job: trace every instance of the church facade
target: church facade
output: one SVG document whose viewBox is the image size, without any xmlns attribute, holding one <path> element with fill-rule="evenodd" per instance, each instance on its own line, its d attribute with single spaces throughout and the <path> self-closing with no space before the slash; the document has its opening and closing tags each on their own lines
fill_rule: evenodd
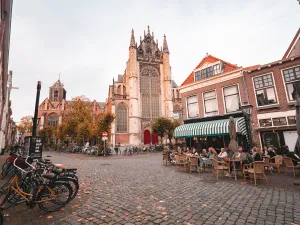
<svg viewBox="0 0 300 225">
<path fill-rule="evenodd" d="M 63 117 L 67 114 L 70 101 L 66 100 L 67 95 L 67 91 L 65 90 L 64 85 L 59 78 L 49 89 L 49 96 L 40 103 L 38 111 L 38 116 L 40 119 L 38 125 L 38 130 L 42 130 L 43 128 L 50 127 L 55 127 L 62 123 Z M 105 102 L 98 102 L 95 100 L 90 102 L 90 106 L 92 111 L 94 115 L 99 115 L 104 112 L 105 108 Z M 76 140 L 68 140 L 67 142 L 71 144 L 76 144 Z"/>
<path fill-rule="evenodd" d="M 173 108 L 176 107 L 176 115 L 181 114 L 182 109 L 180 96 L 176 84 L 172 79 L 170 62 L 169 58 L 170 54 L 167 43 L 166 36 L 163 37 L 163 46 L 159 49 L 158 41 L 154 39 L 154 32 L 150 33 L 150 29 L 148 26 L 148 31 L 144 33 L 144 37 L 140 39 L 139 44 L 136 43 L 133 29 L 131 35 L 129 49 L 129 58 L 126 64 L 126 68 L 123 74 L 118 76 L 118 79 L 113 80 L 113 84 L 109 86 L 109 92 L 106 106 L 106 110 L 115 114 L 116 118 L 111 127 L 110 136 L 111 144 L 132 145 L 136 146 L 142 144 L 155 144 L 159 143 L 159 137 L 152 132 L 151 127 L 156 118 L 161 117 L 173 118 Z"/>
</svg>

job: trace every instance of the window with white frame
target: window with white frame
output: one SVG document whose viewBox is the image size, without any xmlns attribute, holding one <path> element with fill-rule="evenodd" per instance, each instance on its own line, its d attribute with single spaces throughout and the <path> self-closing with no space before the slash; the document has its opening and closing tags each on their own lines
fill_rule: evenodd
<svg viewBox="0 0 300 225">
<path fill-rule="evenodd" d="M 199 110 L 197 97 L 196 95 L 194 96 L 187 97 L 187 104 L 188 118 L 199 117 Z"/>
<path fill-rule="evenodd" d="M 214 115 L 218 113 L 218 103 L 216 97 L 216 92 L 215 90 L 213 91 L 207 92 L 203 94 L 204 103 L 205 113 L 207 115 Z"/>
<path fill-rule="evenodd" d="M 274 81 L 273 82 L 272 74 L 267 74 L 262 76 L 256 77 L 253 78 L 257 103 L 258 106 L 263 106 L 267 105 L 276 104 L 277 103 L 277 99 L 276 97 Z"/>
<path fill-rule="evenodd" d="M 293 85 L 299 82 L 300 82 L 300 66 L 298 66 L 296 67 L 291 68 L 284 70 L 283 71 L 283 75 L 289 101 L 297 100 L 296 99 L 297 97 L 295 92 L 294 91 Z"/>
<path fill-rule="evenodd" d="M 285 117 L 269 118 L 264 119 L 260 119 L 259 122 L 260 127 L 269 127 L 276 126 L 274 127 L 283 126 L 292 125 L 296 125 L 296 120 L 295 116 L 289 116 Z"/>
<path fill-rule="evenodd" d="M 221 67 L 220 63 L 213 65 L 201 70 L 195 72 L 195 81 L 197 81 L 201 79 L 207 78 L 214 75 L 221 73 Z"/>
<path fill-rule="evenodd" d="M 227 113 L 232 112 L 238 111 L 240 108 L 240 102 L 238 86 L 237 85 L 233 85 L 235 86 L 225 87 L 223 89 L 224 96 L 225 108 Z"/>
</svg>

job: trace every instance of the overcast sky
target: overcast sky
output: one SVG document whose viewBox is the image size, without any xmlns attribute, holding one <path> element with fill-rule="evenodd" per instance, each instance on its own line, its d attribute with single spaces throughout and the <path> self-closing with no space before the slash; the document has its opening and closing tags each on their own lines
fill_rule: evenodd
<svg viewBox="0 0 300 225">
<path fill-rule="evenodd" d="M 163 39 L 163 35 L 166 34 L 169 48 L 173 79 L 180 85 L 183 81 L 207 53 L 234 64 L 245 67 L 256 64 L 262 64 L 281 59 L 300 25 L 300 6 L 296 0 L 232 0 L 228 1 L 212 0 L 190 0 L 186 1 L 176 0 L 128 1 L 78 0 L 15 0 L 13 6 L 9 69 L 13 71 L 13 86 L 20 88 L 12 91 L 12 99 L 13 119 L 18 122 L 22 116 L 33 115 L 37 81 L 42 80 L 42 86 L 40 104 L 48 95 L 50 86 L 58 79 L 59 73 L 67 91 L 67 99 L 83 94 L 92 100 L 105 101 L 108 93 L 108 85 L 112 83 L 112 78 L 123 73 L 128 59 L 128 51 L 131 29 L 135 30 L 135 37 L 137 42 L 149 24 L 161 46 Z"/>
</svg>

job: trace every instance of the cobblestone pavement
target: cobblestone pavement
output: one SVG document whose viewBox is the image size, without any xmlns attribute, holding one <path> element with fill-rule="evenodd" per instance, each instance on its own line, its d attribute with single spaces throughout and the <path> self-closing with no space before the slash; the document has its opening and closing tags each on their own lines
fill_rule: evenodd
<svg viewBox="0 0 300 225">
<path fill-rule="evenodd" d="M 5 217 L 5 224 L 10 225 L 45 225 L 110 224 L 230 224 L 300 224 L 300 189 L 292 184 L 294 180 L 291 175 L 287 176 L 274 174 L 268 175 L 271 185 L 267 187 L 262 180 L 256 188 L 252 183 L 244 184 L 241 179 L 237 181 L 223 177 L 217 181 L 210 172 L 198 174 L 194 173 L 189 174 L 178 170 L 173 166 L 163 166 L 161 154 L 153 154 L 134 156 L 113 156 L 105 158 L 99 158 L 63 153 L 51 153 L 55 162 L 65 164 L 69 167 L 78 167 L 81 185 L 80 195 L 63 210 L 52 214 L 44 213 L 37 207 L 31 210 L 23 206 L 16 207 L 9 212 L 9 216 Z"/>
</svg>

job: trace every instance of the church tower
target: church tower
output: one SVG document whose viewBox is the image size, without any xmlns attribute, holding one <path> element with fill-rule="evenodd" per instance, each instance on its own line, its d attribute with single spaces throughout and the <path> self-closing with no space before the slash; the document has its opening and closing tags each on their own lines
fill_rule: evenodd
<svg viewBox="0 0 300 225">
<path fill-rule="evenodd" d="M 131 145 L 146 144 L 158 144 L 158 137 L 152 132 L 151 127 L 156 118 L 161 117 L 167 117 L 171 118 L 173 110 L 171 72 L 169 58 L 169 51 L 167 43 L 166 36 L 163 37 L 163 48 L 159 49 L 158 40 L 155 41 L 153 32 L 150 32 L 150 28 L 149 25 L 146 33 L 144 30 L 144 38 L 140 37 L 140 41 L 139 46 L 135 41 L 134 33 L 132 29 L 129 50 L 129 59 L 125 74 L 128 85 L 127 90 L 129 90 L 129 141 Z"/>
<path fill-rule="evenodd" d="M 54 103 L 59 102 L 61 102 L 64 98 L 66 101 L 66 89 L 65 91 L 64 86 L 61 82 L 59 78 L 54 84 L 54 85 L 49 88 L 49 98 L 50 102 Z"/>
</svg>

